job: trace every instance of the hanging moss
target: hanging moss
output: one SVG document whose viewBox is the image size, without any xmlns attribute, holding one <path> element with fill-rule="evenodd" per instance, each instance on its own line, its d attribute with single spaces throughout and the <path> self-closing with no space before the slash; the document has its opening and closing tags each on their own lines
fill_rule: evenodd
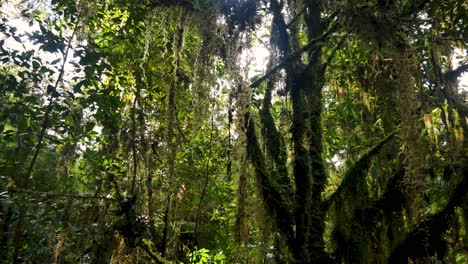
<svg viewBox="0 0 468 264">
<path fill-rule="evenodd" d="M 262 134 L 265 139 L 267 151 L 273 162 L 274 166 L 273 176 L 276 182 L 280 185 L 282 190 L 283 190 L 287 196 L 292 194 L 292 184 L 289 178 L 287 167 L 287 159 L 286 146 L 283 138 L 277 128 L 270 109 L 273 89 L 277 78 L 272 77 L 268 81 L 263 102 L 263 106 L 260 112 L 260 119 L 262 123 Z"/>
<path fill-rule="evenodd" d="M 290 209 L 287 206 L 285 199 L 272 180 L 266 167 L 265 163 L 265 159 L 258 144 L 258 143 L 253 120 L 251 120 L 250 114 L 248 111 L 245 115 L 245 121 L 247 140 L 247 154 L 249 158 L 254 165 L 255 169 L 255 173 L 258 184 L 261 189 L 261 194 L 265 202 L 264 204 L 269 212 L 274 218 L 276 222 L 276 225 L 281 232 L 289 247 L 291 248 L 294 246 L 293 242 L 294 236 L 292 226 L 291 224 L 294 223 Z"/>
</svg>

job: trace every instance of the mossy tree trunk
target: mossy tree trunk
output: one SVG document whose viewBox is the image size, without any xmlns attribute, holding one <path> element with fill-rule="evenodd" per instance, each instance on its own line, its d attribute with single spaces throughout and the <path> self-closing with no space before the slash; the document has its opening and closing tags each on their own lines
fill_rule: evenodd
<svg viewBox="0 0 468 264">
<path fill-rule="evenodd" d="M 257 174 L 257 179 L 261 181 L 262 193 L 270 212 L 277 216 L 276 224 L 288 243 L 291 255 L 296 263 L 309 263 L 313 262 L 324 263 L 331 261 L 324 250 L 324 239 L 323 239 L 325 211 L 323 207 L 322 195 L 326 181 L 326 175 L 322 158 L 322 130 L 321 126 L 322 94 L 324 75 L 321 50 L 323 43 L 314 40 L 322 37 L 325 23 L 321 18 L 321 5 L 314 1 L 305 1 L 298 4 L 307 10 L 304 15 L 304 19 L 307 32 L 307 38 L 312 44 L 308 45 L 305 62 L 298 60 L 291 62 L 286 68 L 286 88 L 290 93 L 292 104 L 292 122 L 291 135 L 294 154 L 292 162 L 293 166 L 292 175 L 294 188 L 289 181 L 288 171 L 285 169 L 286 159 L 283 146 L 284 142 L 275 125 L 270 112 L 271 94 L 274 87 L 274 74 L 268 80 L 263 107 L 260 112 L 267 152 L 272 160 L 274 169 L 269 168 L 264 162 L 265 156 L 258 145 L 253 124 L 246 122 L 248 142 L 248 153 L 255 166 Z M 276 56 L 283 60 L 289 56 L 290 51 L 289 42 L 299 43 L 298 35 L 288 35 L 284 19 L 281 14 L 281 5 L 276 1 L 270 1 L 270 8 L 274 16 L 272 37 L 274 35 L 273 47 L 277 48 Z M 288 201 L 293 201 L 294 209 L 287 208 Z M 250 114 L 245 118 L 250 121 Z"/>
</svg>

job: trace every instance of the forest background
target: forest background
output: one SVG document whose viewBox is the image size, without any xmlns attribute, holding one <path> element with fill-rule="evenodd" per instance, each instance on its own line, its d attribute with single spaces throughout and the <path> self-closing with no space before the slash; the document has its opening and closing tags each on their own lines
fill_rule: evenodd
<svg viewBox="0 0 468 264">
<path fill-rule="evenodd" d="M 9 0 L 0 2 L 0 263 L 444 263 L 468 263 L 467 57 L 468 23 L 468 4 L 460 0 L 106 0 L 86 1 L 56 0 Z"/>
</svg>

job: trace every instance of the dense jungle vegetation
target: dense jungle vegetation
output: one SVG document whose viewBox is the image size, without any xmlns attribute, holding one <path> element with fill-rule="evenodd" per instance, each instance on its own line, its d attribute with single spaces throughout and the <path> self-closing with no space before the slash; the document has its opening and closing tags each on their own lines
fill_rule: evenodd
<svg viewBox="0 0 468 264">
<path fill-rule="evenodd" d="M 421 263 L 468 263 L 468 170 L 467 141 L 468 1 L 457 0 L 18 0 L 0 1 L 0 263 L 198 263 L 382 264 Z"/>
</svg>

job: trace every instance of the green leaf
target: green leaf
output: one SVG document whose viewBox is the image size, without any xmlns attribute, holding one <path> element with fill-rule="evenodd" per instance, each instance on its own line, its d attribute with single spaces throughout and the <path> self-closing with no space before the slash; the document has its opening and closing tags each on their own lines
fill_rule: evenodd
<svg viewBox="0 0 468 264">
<path fill-rule="evenodd" d="M 34 62 L 32 62 L 34 70 L 36 70 L 40 68 L 41 66 L 39 62 L 35 60 L 32 61 Z"/>
<path fill-rule="evenodd" d="M 54 86 L 50 85 L 48 85 L 47 88 L 47 92 L 48 94 L 52 94 L 56 93 L 56 88 Z"/>
<path fill-rule="evenodd" d="M 57 59 L 51 62 L 51 65 L 54 65 L 61 61 L 60 57 L 59 59 Z"/>
<path fill-rule="evenodd" d="M 87 80 L 83 80 L 79 82 L 78 82 L 73 89 L 75 91 L 73 92 L 80 93 L 83 91 L 81 89 L 83 85 L 87 82 Z"/>
</svg>

